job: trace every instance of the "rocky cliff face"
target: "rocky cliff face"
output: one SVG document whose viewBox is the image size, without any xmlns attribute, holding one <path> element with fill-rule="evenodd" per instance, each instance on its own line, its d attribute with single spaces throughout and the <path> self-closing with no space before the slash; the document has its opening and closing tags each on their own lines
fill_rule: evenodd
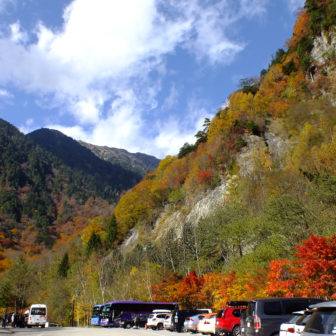
<svg viewBox="0 0 336 336">
<path fill-rule="evenodd" d="M 318 65 L 322 66 L 323 65 L 327 65 L 327 67 L 329 67 L 329 63 L 332 58 L 336 56 L 336 34 L 335 32 L 331 32 L 327 34 L 326 32 L 322 32 L 320 37 L 318 37 L 314 39 L 313 48 L 311 52 L 311 55 Z"/>
<path fill-rule="evenodd" d="M 237 164 L 239 167 L 239 171 L 237 175 L 228 175 L 222 179 L 221 184 L 213 190 L 209 190 L 187 199 L 187 201 L 182 206 L 178 207 L 174 205 L 166 205 L 159 217 L 156 221 L 152 230 L 143 226 L 139 226 L 133 229 L 123 245 L 122 250 L 127 251 L 133 247 L 141 240 L 141 235 L 152 241 L 159 241 L 164 238 L 168 231 L 173 229 L 178 239 L 181 235 L 184 223 L 191 223 L 194 227 L 203 218 L 209 215 L 219 207 L 224 205 L 231 191 L 239 182 L 240 177 L 256 174 L 257 166 L 260 164 L 259 159 L 260 155 L 274 158 L 281 162 L 285 154 L 290 147 L 289 141 L 281 136 L 281 126 L 272 122 L 265 133 L 265 138 L 253 135 L 246 135 L 244 139 L 247 145 L 241 150 L 236 159 Z"/>
</svg>

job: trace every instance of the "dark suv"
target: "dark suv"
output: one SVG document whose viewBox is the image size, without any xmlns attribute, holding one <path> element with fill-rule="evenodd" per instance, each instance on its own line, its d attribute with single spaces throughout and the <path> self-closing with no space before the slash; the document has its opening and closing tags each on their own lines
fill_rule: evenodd
<svg viewBox="0 0 336 336">
<path fill-rule="evenodd" d="M 244 319 L 241 323 L 243 336 L 274 336 L 279 334 L 280 324 L 287 320 L 292 312 L 306 309 L 309 305 L 323 301 L 324 300 L 309 298 L 274 298 L 272 299 L 261 299 L 250 301 L 248 305 Z"/>
</svg>

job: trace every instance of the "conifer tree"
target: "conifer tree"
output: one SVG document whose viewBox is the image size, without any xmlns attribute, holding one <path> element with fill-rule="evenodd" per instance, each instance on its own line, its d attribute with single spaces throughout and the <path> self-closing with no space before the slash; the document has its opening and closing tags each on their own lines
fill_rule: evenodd
<svg viewBox="0 0 336 336">
<path fill-rule="evenodd" d="M 109 220 L 107 230 L 107 234 L 105 240 L 105 245 L 108 249 L 111 245 L 115 240 L 117 236 L 117 224 L 116 219 L 114 213 Z"/>
<path fill-rule="evenodd" d="M 64 278 L 68 277 L 67 276 L 68 271 L 70 267 L 69 262 L 69 260 L 68 253 L 65 253 L 59 265 L 58 270 L 58 275 Z"/>
<path fill-rule="evenodd" d="M 98 234 L 94 231 L 93 231 L 87 244 L 87 253 L 88 257 L 93 251 L 98 251 L 102 246 L 101 238 L 100 238 L 99 234 Z"/>
</svg>

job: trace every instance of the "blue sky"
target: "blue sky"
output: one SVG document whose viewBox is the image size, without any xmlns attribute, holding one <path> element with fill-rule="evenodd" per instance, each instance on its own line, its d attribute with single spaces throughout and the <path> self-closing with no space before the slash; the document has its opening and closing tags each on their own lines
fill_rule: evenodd
<svg viewBox="0 0 336 336">
<path fill-rule="evenodd" d="M 263 68 L 267 68 L 277 49 L 284 47 L 286 40 L 290 38 L 298 9 L 304 5 L 305 0 L 88 0 L 0 0 L 0 117 L 8 121 L 25 133 L 44 127 L 57 129 L 71 137 L 95 144 L 126 149 L 131 152 L 143 152 L 162 158 L 167 155 L 174 155 L 185 142 L 194 143 L 194 134 L 201 129 L 205 117 L 211 118 L 238 86 L 240 79 L 258 76 Z"/>
</svg>

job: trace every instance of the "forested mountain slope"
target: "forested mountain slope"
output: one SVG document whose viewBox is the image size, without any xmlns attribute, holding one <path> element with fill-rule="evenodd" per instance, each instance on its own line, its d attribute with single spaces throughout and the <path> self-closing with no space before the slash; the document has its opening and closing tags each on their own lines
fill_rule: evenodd
<svg viewBox="0 0 336 336">
<path fill-rule="evenodd" d="M 336 1 L 307 0 L 304 9 L 299 12 L 292 36 L 285 48 L 277 51 L 268 68 L 261 71 L 260 76 L 242 80 L 240 89 L 230 95 L 228 107 L 219 110 L 215 117 L 198 133 L 196 145 L 185 144 L 177 156 L 169 156 L 162 160 L 157 170 L 149 174 L 136 186 L 122 197 L 115 209 L 119 237 L 123 242 L 123 252 L 133 260 L 133 266 L 145 269 L 144 262 L 140 263 L 134 256 L 141 251 L 152 263 L 153 259 L 166 272 L 177 272 L 184 275 L 193 269 L 200 275 L 220 272 L 224 274 L 234 272 L 239 290 L 239 296 L 263 295 L 270 263 L 282 258 L 293 258 L 297 244 L 313 235 L 329 237 L 336 233 L 335 222 L 336 161 L 335 157 L 336 103 Z M 173 299 L 162 292 L 156 297 Z M 260 288 L 255 283 L 260 275 Z M 245 290 L 254 287 L 254 292 Z M 310 295 L 317 294 L 311 289 Z"/>
<path fill-rule="evenodd" d="M 113 164 L 104 160 L 93 154 L 91 150 L 83 146 L 78 142 L 56 130 L 46 129 L 39 129 L 27 135 L 29 137 L 40 146 L 44 148 L 49 152 L 53 154 L 65 165 L 71 169 L 82 173 L 91 177 L 99 196 L 105 199 L 115 200 L 117 196 L 121 191 L 126 190 L 135 185 L 141 179 L 141 175 L 133 172 L 122 167 L 118 164 Z"/>
<path fill-rule="evenodd" d="M 119 194 L 133 185 L 139 180 L 139 176 L 120 167 L 109 163 L 96 157 L 93 153 L 70 138 L 57 131 L 42 129 L 25 136 L 13 126 L 4 120 L 0 120 L 0 230 L 1 256 L 4 268 L 8 263 L 8 258 L 22 251 L 32 255 L 39 253 L 46 247 L 51 248 L 55 243 L 76 235 L 84 229 L 93 218 L 99 216 L 108 217 L 111 213 L 113 205 L 109 203 L 117 200 Z"/>
<path fill-rule="evenodd" d="M 122 167 L 127 170 L 131 171 L 141 178 L 147 173 L 152 171 L 156 169 L 160 161 L 160 160 L 153 156 L 141 153 L 130 153 L 123 149 L 114 148 L 105 146 L 101 146 L 93 145 L 82 141 L 78 141 L 81 145 L 89 149 L 100 158 L 113 164 L 118 165 Z"/>
</svg>

